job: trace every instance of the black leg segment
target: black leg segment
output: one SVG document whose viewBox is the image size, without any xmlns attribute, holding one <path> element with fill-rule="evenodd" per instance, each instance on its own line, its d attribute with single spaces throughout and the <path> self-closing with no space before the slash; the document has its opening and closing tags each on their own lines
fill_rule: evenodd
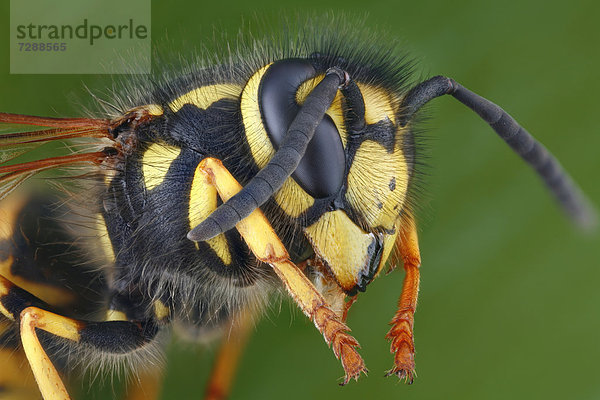
<svg viewBox="0 0 600 400">
<path fill-rule="evenodd" d="M 159 331 L 158 325 L 152 320 L 136 322 L 126 321 L 82 321 L 69 318 L 77 327 L 78 338 L 75 342 L 94 347 L 105 353 L 122 354 L 130 352 L 140 348 L 154 339 Z M 53 308 L 43 301 L 0 276 L 0 312 L 10 319 L 19 321 L 24 310 L 33 307 L 38 308 L 43 311 L 53 313 Z M 55 333 L 49 328 L 43 328 L 51 333 Z"/>
</svg>

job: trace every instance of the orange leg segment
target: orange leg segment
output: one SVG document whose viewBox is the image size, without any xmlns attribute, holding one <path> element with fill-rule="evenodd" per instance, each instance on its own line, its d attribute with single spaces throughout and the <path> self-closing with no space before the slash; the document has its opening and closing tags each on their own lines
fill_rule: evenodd
<svg viewBox="0 0 600 400">
<path fill-rule="evenodd" d="M 250 249 L 258 260 L 270 264 L 286 288 L 288 292 L 297 304 L 323 335 L 327 344 L 331 346 L 335 355 L 342 363 L 345 373 L 344 384 L 348 383 L 350 379 L 358 379 L 360 374 L 367 371 L 363 361 L 356 349 L 358 342 L 348 333 L 350 329 L 346 326 L 311 282 L 302 272 L 300 268 L 290 261 L 289 254 L 261 210 L 257 209 L 235 226 Z M 219 195 L 224 202 L 241 190 L 241 186 L 218 159 L 206 158 L 200 162 L 198 169 L 207 175 L 210 183 L 215 186 Z"/>
<path fill-rule="evenodd" d="M 244 312 L 239 320 L 232 321 L 230 329 L 225 333 L 218 353 L 214 363 L 213 368 L 205 394 L 205 400 L 223 400 L 229 397 L 230 392 L 237 368 L 246 344 L 250 336 L 253 325 L 253 321 L 250 312 Z"/>
<path fill-rule="evenodd" d="M 126 392 L 125 400 L 154 400 L 158 399 L 162 388 L 163 377 L 164 378 L 162 369 L 158 368 L 147 370 L 136 375 L 131 382 L 128 382 Z"/>
<path fill-rule="evenodd" d="M 390 324 L 392 326 L 386 337 L 391 343 L 391 351 L 394 355 L 394 367 L 385 376 L 395 375 L 411 384 L 415 376 L 414 345 L 414 315 L 417 304 L 420 276 L 419 268 L 421 263 L 416 226 L 412 217 L 404 223 L 398 239 L 400 255 L 404 263 L 405 277 L 402 292 L 398 304 L 398 309 Z"/>
</svg>

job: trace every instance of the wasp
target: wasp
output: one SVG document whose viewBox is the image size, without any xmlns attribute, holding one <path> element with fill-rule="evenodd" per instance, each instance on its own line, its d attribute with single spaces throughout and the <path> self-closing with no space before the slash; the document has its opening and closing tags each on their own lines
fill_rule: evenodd
<svg viewBox="0 0 600 400">
<path fill-rule="evenodd" d="M 415 83 L 412 64 L 398 48 L 388 47 L 374 36 L 367 40 L 348 26 L 312 30 L 309 23 L 302 34 L 290 35 L 288 41 L 259 40 L 227 52 L 220 61 L 191 64 L 176 78 L 159 78 L 131 89 L 105 107 L 105 116 L 59 118 L 0 113 L 1 124 L 37 127 L 1 134 L 0 192 L 3 215 L 0 240 L 0 281 L 1 345 L 21 348 L 44 399 L 69 399 L 69 394 L 61 376 L 84 361 L 91 369 L 128 363 L 131 368 L 154 364 L 171 326 L 201 339 L 226 333 L 207 391 L 208 398 L 226 398 L 238 358 L 253 323 L 277 290 L 285 291 L 320 332 L 345 370 L 342 385 L 368 371 L 345 319 L 352 304 L 395 256 L 402 262 L 405 273 L 404 284 L 386 336 L 393 356 L 388 374 L 412 384 L 415 375 L 414 316 L 417 304 L 421 262 L 417 231 L 421 150 L 417 134 L 423 107 L 434 98 L 450 95 L 479 115 L 537 173 L 569 217 L 579 226 L 591 225 L 594 214 L 583 195 L 549 151 L 497 105 L 443 75 Z M 38 173 L 53 182 L 76 183 L 78 191 L 67 184 L 58 193 L 25 195 L 13 190 Z M 68 143 L 69 154 L 48 156 L 36 148 L 54 143 Z M 60 171 L 59 180 L 46 174 Z"/>
</svg>

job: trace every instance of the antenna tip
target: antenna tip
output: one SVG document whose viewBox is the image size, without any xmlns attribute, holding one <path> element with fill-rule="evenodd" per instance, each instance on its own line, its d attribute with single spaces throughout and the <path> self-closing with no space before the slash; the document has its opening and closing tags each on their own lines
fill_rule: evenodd
<svg viewBox="0 0 600 400">
<path fill-rule="evenodd" d="M 188 232 L 187 237 L 190 240 L 196 242 L 200 242 L 208 240 L 214 237 L 223 232 L 220 226 L 214 218 L 209 217 L 196 226 L 192 230 Z"/>
</svg>

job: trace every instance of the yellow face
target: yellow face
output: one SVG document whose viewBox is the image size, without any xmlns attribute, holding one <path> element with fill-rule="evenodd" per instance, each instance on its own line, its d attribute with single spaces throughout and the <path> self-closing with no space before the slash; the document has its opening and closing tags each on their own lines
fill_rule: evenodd
<svg viewBox="0 0 600 400">
<path fill-rule="evenodd" d="M 371 138 L 362 140 L 353 154 L 353 158 L 347 171 L 344 196 L 347 206 L 344 210 L 340 209 L 327 212 L 316 222 L 304 229 L 316 253 L 328 266 L 341 288 L 348 293 L 365 290 L 367 285 L 380 271 L 388 259 L 393 249 L 397 235 L 400 216 L 404 207 L 408 190 L 410 167 L 406 159 L 403 146 L 406 129 L 396 126 L 396 116 L 397 102 L 385 89 L 358 83 L 364 99 L 366 131 L 371 127 L 385 125 L 387 129 L 392 129 L 394 140 L 386 145 L 375 135 Z"/>
<path fill-rule="evenodd" d="M 318 260 L 323 263 L 338 285 L 348 294 L 365 290 L 367 284 L 376 276 L 388 259 L 394 247 L 401 215 L 405 206 L 412 166 L 407 155 L 412 148 L 412 138 L 407 128 L 398 126 L 397 121 L 399 98 L 385 88 L 366 83 L 356 82 L 364 101 L 365 108 L 364 119 L 365 125 L 360 132 L 352 131 L 347 125 L 345 114 L 348 110 L 348 105 L 342 93 L 338 93 L 327 112 L 327 117 L 335 124 L 343 149 L 346 162 L 343 182 L 338 193 L 331 197 L 331 206 L 320 209 L 316 218 L 314 212 L 324 200 L 310 194 L 292 175 L 274 197 L 276 202 L 287 215 L 302 221 L 304 234 L 311 245 Z M 264 167 L 273 156 L 276 150 L 267 132 L 259 104 L 260 84 L 269 64 L 256 73 L 244 88 L 241 98 L 241 107 L 247 139 L 254 159 L 259 167 Z M 322 79 L 323 73 L 301 83 L 295 94 L 295 103 L 300 104 Z"/>
</svg>

